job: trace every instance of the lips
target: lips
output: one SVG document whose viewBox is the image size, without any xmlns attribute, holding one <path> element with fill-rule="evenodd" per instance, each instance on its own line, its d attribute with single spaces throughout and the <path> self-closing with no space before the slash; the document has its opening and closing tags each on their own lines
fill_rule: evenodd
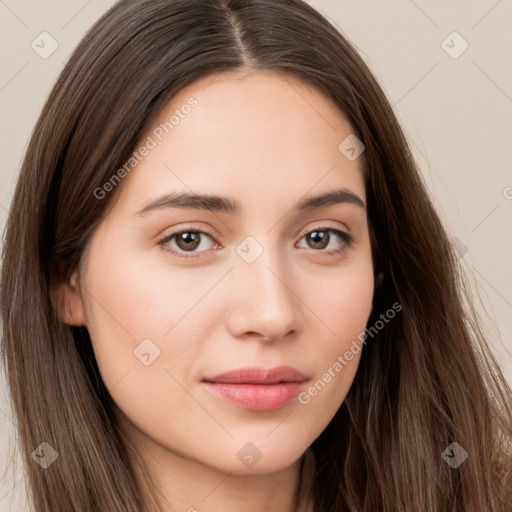
<svg viewBox="0 0 512 512">
<path fill-rule="evenodd" d="M 245 368 L 234 370 L 203 379 L 204 382 L 219 383 L 242 384 L 274 384 L 282 382 L 303 382 L 308 379 L 299 371 L 289 366 L 280 366 L 270 369 L 266 369 L 255 367 Z"/>
<path fill-rule="evenodd" d="M 202 383 L 213 394 L 240 407 L 260 411 L 268 411 L 277 409 L 291 402 L 299 393 L 307 379 L 301 372 L 289 366 L 282 366 L 270 369 L 266 369 L 254 367 L 234 370 L 203 379 Z"/>
</svg>

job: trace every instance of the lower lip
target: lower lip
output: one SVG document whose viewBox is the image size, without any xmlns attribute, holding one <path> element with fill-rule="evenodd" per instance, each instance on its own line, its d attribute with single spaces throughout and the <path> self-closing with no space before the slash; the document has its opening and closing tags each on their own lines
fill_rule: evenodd
<svg viewBox="0 0 512 512">
<path fill-rule="evenodd" d="M 249 409 L 261 411 L 274 410 L 280 408 L 293 400 L 299 393 L 304 383 L 296 382 L 285 382 L 273 384 L 243 384 L 203 382 L 210 391 L 223 398 L 235 403 L 241 407 Z"/>
</svg>

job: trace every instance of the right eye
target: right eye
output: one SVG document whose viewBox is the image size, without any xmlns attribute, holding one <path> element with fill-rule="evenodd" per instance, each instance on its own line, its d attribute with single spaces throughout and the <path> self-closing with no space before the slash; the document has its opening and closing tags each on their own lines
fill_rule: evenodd
<svg viewBox="0 0 512 512">
<path fill-rule="evenodd" d="M 202 239 L 206 237 L 213 241 L 212 235 L 207 232 L 194 229 L 182 229 L 182 230 L 169 234 L 158 242 L 162 249 L 170 252 L 180 257 L 195 257 L 200 256 L 193 253 L 198 252 L 204 252 L 208 249 L 196 251 L 196 249 L 204 246 Z M 193 254 L 188 255 L 185 253 L 191 253 Z"/>
</svg>

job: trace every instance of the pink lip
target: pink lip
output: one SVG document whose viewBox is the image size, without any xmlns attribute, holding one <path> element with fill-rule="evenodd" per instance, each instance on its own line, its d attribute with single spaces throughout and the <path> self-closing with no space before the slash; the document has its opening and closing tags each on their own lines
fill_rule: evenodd
<svg viewBox="0 0 512 512">
<path fill-rule="evenodd" d="M 307 378 L 300 371 L 288 366 L 281 366 L 270 369 L 266 369 L 254 367 L 235 370 L 203 379 L 203 384 L 212 392 L 245 408 L 262 411 L 267 410 L 273 410 L 283 406 L 293 400 L 298 394 Z"/>
</svg>

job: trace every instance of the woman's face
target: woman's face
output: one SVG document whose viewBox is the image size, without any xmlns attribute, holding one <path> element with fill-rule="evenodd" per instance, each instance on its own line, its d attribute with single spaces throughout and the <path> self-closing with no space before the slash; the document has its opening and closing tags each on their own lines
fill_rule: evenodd
<svg viewBox="0 0 512 512">
<path fill-rule="evenodd" d="M 199 80 L 176 95 L 136 147 L 138 164 L 121 180 L 117 202 L 92 236 L 78 273 L 68 286 L 71 309 L 67 322 L 88 327 L 101 376 L 115 403 L 120 424 L 142 450 L 156 460 L 178 456 L 231 473 L 276 471 L 296 461 L 328 424 L 347 395 L 361 357 L 359 335 L 365 328 L 371 310 L 374 282 L 361 162 L 352 138 L 350 125 L 321 94 L 300 82 L 273 74 L 256 73 L 243 76 L 222 74 Z M 265 370 L 284 366 L 297 370 L 266 374 Z M 219 374 L 248 368 L 255 370 L 217 378 Z M 111 186 L 94 193 L 100 198 Z"/>
</svg>

